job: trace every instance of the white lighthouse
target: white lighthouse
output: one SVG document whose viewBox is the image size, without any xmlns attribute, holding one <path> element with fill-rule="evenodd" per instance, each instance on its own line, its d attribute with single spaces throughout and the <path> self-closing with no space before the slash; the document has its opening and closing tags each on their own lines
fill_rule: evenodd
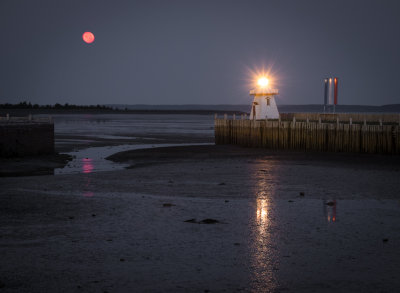
<svg viewBox="0 0 400 293">
<path fill-rule="evenodd" d="M 250 119 L 260 120 L 263 119 L 279 119 L 279 114 L 275 100 L 275 96 L 279 93 L 278 89 L 273 89 L 269 87 L 269 82 L 267 78 L 263 77 L 258 80 L 258 86 L 256 89 L 250 90 L 250 96 L 255 96 L 253 101 L 250 115 Z"/>
</svg>

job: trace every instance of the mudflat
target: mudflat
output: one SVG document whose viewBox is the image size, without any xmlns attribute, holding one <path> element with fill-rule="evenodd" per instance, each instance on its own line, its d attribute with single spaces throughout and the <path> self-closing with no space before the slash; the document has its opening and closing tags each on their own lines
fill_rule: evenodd
<svg viewBox="0 0 400 293">
<path fill-rule="evenodd" d="M 0 158 L 0 177 L 22 176 L 45 175 L 52 175 L 55 168 L 62 168 L 73 158 L 69 155 L 56 153 L 54 154 L 35 156 L 20 157 L 8 158 Z"/>
<path fill-rule="evenodd" d="M 230 292 L 238 291 L 259 292 L 380 292 L 395 292 L 399 289 L 400 239 L 400 157 L 290 152 L 278 152 L 229 146 L 187 146 L 122 152 L 109 157 L 112 161 L 129 163 L 128 169 L 116 171 L 52 176 L 0 177 L 0 251 L 2 258 L 0 269 L 0 290 L 7 292 Z"/>
</svg>

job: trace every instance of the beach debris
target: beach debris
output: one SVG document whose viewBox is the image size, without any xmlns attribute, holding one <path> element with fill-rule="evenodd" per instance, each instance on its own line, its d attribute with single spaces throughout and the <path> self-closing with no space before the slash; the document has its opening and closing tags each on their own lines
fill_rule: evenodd
<svg viewBox="0 0 400 293">
<path fill-rule="evenodd" d="M 233 244 L 236 246 L 240 246 L 240 243 L 236 242 Z"/>
<path fill-rule="evenodd" d="M 305 193 L 304 192 L 300 192 L 299 195 L 301 196 L 305 196 Z"/>
<path fill-rule="evenodd" d="M 4 283 L 0 281 L 0 288 L 4 288 L 5 286 L 5 284 Z"/>
<path fill-rule="evenodd" d="M 120 258 L 120 261 L 123 262 L 126 260 L 124 258 Z"/>
<path fill-rule="evenodd" d="M 225 203 L 228 203 L 229 201 L 230 200 L 225 200 Z"/>
<path fill-rule="evenodd" d="M 295 202 L 292 200 L 288 200 L 289 203 Z"/>
<path fill-rule="evenodd" d="M 196 219 L 194 218 L 192 219 L 186 220 L 183 222 L 192 223 L 197 223 Z"/>
<path fill-rule="evenodd" d="M 385 243 L 389 241 L 389 239 L 387 238 L 385 238 L 381 240 Z"/>
<path fill-rule="evenodd" d="M 222 182 L 217 185 L 226 185 L 226 183 Z"/>
<path fill-rule="evenodd" d="M 167 182 L 171 184 L 175 182 L 173 180 L 170 180 Z"/>
<path fill-rule="evenodd" d="M 92 217 L 96 217 L 96 214 L 92 214 Z"/>
<path fill-rule="evenodd" d="M 177 206 L 175 204 L 169 203 L 165 203 L 164 202 L 163 207 L 168 207 Z"/>
<path fill-rule="evenodd" d="M 69 216 L 69 219 L 74 219 L 74 217 L 73 216 Z"/>
<path fill-rule="evenodd" d="M 335 204 L 335 202 L 334 201 L 330 201 L 325 204 L 329 206 L 334 206 Z"/>
</svg>

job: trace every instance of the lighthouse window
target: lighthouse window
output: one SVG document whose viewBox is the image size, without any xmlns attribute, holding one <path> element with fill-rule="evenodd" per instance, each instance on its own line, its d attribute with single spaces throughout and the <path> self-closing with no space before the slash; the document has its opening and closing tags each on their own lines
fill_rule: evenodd
<svg viewBox="0 0 400 293">
<path fill-rule="evenodd" d="M 269 107 L 270 103 L 270 99 L 267 99 L 267 104 Z"/>
</svg>

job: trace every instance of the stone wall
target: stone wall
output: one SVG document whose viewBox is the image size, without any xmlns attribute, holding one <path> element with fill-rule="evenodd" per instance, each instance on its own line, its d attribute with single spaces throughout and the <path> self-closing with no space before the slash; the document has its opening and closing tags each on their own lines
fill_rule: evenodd
<svg viewBox="0 0 400 293">
<path fill-rule="evenodd" d="M 0 157 L 14 157 L 35 155 L 46 154 L 50 154 L 54 153 L 54 123 L 38 123 L 32 122 L 30 123 L 0 123 Z"/>
</svg>

